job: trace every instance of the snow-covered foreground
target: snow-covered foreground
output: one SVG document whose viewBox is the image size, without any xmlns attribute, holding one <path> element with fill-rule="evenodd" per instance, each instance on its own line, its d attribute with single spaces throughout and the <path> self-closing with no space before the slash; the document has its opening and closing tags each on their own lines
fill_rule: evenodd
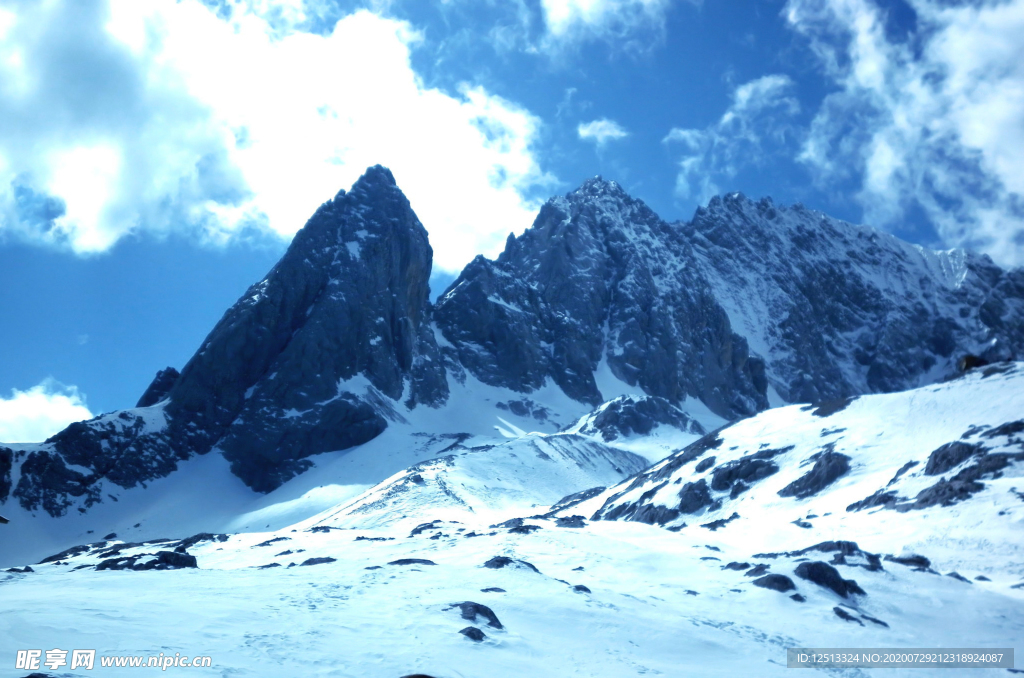
<svg viewBox="0 0 1024 678">
<path fill-rule="evenodd" d="M 0 619 L 0 657 L 10 663 L 17 648 L 96 648 L 100 654 L 212 656 L 214 666 L 190 673 L 215 676 L 402 676 L 419 672 L 434 676 L 764 676 L 785 674 L 786 647 L 1010 647 L 1024 639 L 1024 595 L 996 583 L 968 583 L 887 563 L 884 572 L 842 569 L 868 592 L 863 610 L 889 625 L 845 623 L 832 610 L 844 601 L 826 589 L 802 581 L 797 585 L 807 602 L 797 603 L 786 594 L 757 587 L 741 572 L 722 568 L 731 561 L 751 561 L 750 552 L 725 545 L 712 534 L 673 535 L 653 526 L 619 522 L 592 523 L 583 528 L 556 527 L 553 521 L 533 521 L 544 528 L 524 535 L 497 528 L 471 538 L 466 533 L 486 529 L 483 525 L 444 523 L 410 538 L 409 530 L 366 533 L 352 530 L 241 535 L 191 548 L 201 569 L 165 571 L 73 571 L 97 558 L 73 558 L 68 565 L 37 565 L 37 573 L 10 575 L 4 583 Z M 470 601 L 490 607 L 504 628 L 466 620 L 452 604 Z M 531 563 L 540 573 L 514 563 L 496 570 L 483 565 L 499 554 Z M 488 637 L 478 644 L 458 633 L 469 625 L 479 627 Z M 430 559 L 434 564 L 388 565 L 402 558 Z M 308 558 L 334 557 L 334 562 L 301 566 Z M 889 675 L 923 675 L 928 671 L 907 669 Z M 355 540 L 362 536 L 394 538 L 386 541 Z M 991 669 L 955 675 L 991 675 Z M 275 562 L 283 567 L 256 569 Z"/>
<path fill-rule="evenodd" d="M 620 484 L 616 481 L 646 463 L 626 447 L 655 456 L 644 438 L 606 440 L 577 434 L 528 435 L 506 422 L 507 442 L 420 436 L 435 459 L 411 456 L 411 467 L 316 512 L 308 504 L 289 525 L 278 505 L 279 529 L 251 531 L 217 536 L 126 544 L 124 536 L 92 544 L 0 579 L 0 661 L 8 672 L 18 649 L 96 649 L 99 656 L 210 655 L 211 669 L 123 669 L 140 676 L 173 673 L 216 676 L 581 676 L 768 676 L 785 674 L 787 647 L 885 648 L 972 647 L 1024 649 L 1024 363 L 975 371 L 957 380 L 899 394 L 868 396 L 815 408 L 796 406 L 771 410 L 720 430 Z M 1010 675 L 1003 669 L 884 669 L 892 676 Z M 612 485 L 573 505 L 548 510 L 560 496 L 596 485 Z M 52 675 L 119 675 L 120 669 L 69 672 L 65 665 Z M 881 671 L 848 669 L 825 672 L 853 678 Z M 192 556 L 198 568 L 162 569 Z M 479 642 L 459 633 L 470 626 L 485 634 Z M 808 576 L 812 565 L 835 579 Z"/>
</svg>

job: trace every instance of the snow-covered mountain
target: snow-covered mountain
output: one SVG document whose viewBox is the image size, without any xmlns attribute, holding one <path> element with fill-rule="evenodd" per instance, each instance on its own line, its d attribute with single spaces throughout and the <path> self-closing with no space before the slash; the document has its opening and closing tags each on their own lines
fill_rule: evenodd
<svg viewBox="0 0 1024 678">
<path fill-rule="evenodd" d="M 614 183 L 597 178 L 543 206 L 533 227 L 509 242 L 496 262 L 477 257 L 433 306 L 427 301 L 431 254 L 425 230 L 387 169 L 375 167 L 316 211 L 279 263 L 228 311 L 183 370 L 161 370 L 135 408 L 77 423 L 42 444 L 0 447 L 0 503 L 54 516 L 88 512 L 173 473 L 185 462 L 215 449 L 248 487 L 268 493 L 312 467 L 312 457 L 363 445 L 415 415 L 421 429 L 454 436 L 490 432 L 502 417 L 527 430 L 554 432 L 617 395 L 647 394 L 642 408 L 682 408 L 674 418 L 695 417 L 711 428 L 775 404 L 906 389 L 952 374 L 956 359 L 969 352 L 999 360 L 1016 354 L 1024 341 L 1023 271 L 1002 271 L 986 258 L 959 251 L 934 252 L 803 209 L 751 202 L 736 194 L 714 200 L 688 224 L 668 224 Z M 465 423 L 466 402 L 480 419 Z"/>
<path fill-rule="evenodd" d="M 714 200 L 689 223 L 668 224 L 612 182 L 595 179 L 544 206 L 535 223 L 495 261 L 477 258 L 436 302 L 429 303 L 430 248 L 425 230 L 387 169 L 376 167 L 317 211 L 273 270 L 226 313 L 186 366 L 161 371 L 135 407 L 72 425 L 44 443 L 0 446 L 0 565 L 8 567 L 0 607 L 0 656 L 46 644 L 58 608 L 64 643 L 118 654 L 207 653 L 217 662 L 207 675 L 474 675 L 485 651 L 489 675 L 767 675 L 783 671 L 786 646 L 1012 646 L 1024 633 L 1021 524 L 1024 520 L 1024 365 L 1010 361 L 1024 346 L 1024 271 L 1002 271 L 986 258 L 960 251 L 934 252 L 804 209 L 731 196 Z M 969 353 L 991 363 L 962 373 L 955 363 Z M 216 610 L 194 607 L 195 590 L 216 601 Z M 167 632 L 157 641 L 142 630 L 155 626 Z M 337 646 L 358 648 L 339 660 Z"/>
<path fill-rule="evenodd" d="M 768 379 L 784 402 L 815 402 L 861 394 L 899 391 L 931 383 L 955 372 L 956 361 L 966 354 L 975 354 L 992 361 L 1024 356 L 1024 269 L 1003 271 L 986 256 L 962 250 L 934 251 L 902 241 L 873 228 L 849 224 L 800 206 L 782 207 L 765 198 L 756 203 L 736 193 L 711 200 L 689 223 L 678 224 L 716 298 L 726 309 L 734 330 L 746 338 L 753 353 L 766 360 Z"/>
<path fill-rule="evenodd" d="M 999 363 L 917 390 L 768 410 L 698 438 L 671 410 L 657 426 L 646 398 L 624 399 L 582 417 L 564 433 L 526 434 L 506 420 L 507 443 L 490 445 L 481 436 L 456 439 L 416 432 L 413 420 L 402 435 L 422 442 L 396 454 L 424 455 L 423 461 L 311 516 L 258 533 L 178 534 L 146 541 L 122 534 L 96 538 L 4 575 L 0 611 L 0 655 L 13 658 L 16 648 L 98 648 L 98 656 L 211 656 L 212 667 L 190 671 L 197 675 L 490 676 L 787 675 L 786 647 L 912 648 L 929 647 L 1023 648 L 1024 608 L 1024 363 Z M 604 489 L 601 485 L 646 463 L 624 446 L 640 444 L 636 423 L 656 433 L 670 427 L 692 442 L 642 473 Z M 399 442 L 400 423 L 369 443 L 331 460 L 353 472 Z M 912 669 L 913 675 L 990 676 L 994 669 Z M 320 463 L 275 492 L 328 468 Z M 560 484 L 583 490 L 555 500 Z M 270 520 L 268 510 L 248 514 L 247 521 Z M 850 668 L 833 675 L 864 676 L 867 672 Z"/>
</svg>

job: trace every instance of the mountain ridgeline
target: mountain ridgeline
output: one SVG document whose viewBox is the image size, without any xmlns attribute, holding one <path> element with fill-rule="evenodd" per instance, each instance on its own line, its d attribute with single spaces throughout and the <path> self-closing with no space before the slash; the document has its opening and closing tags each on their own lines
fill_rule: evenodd
<svg viewBox="0 0 1024 678">
<path fill-rule="evenodd" d="M 469 378 L 526 395 L 552 383 L 573 400 L 594 407 L 618 394 L 601 392 L 601 384 L 616 381 L 677 406 L 696 400 L 724 419 L 737 420 L 783 402 L 813 402 L 916 387 L 946 378 L 964 353 L 998 361 L 1020 355 L 1024 346 L 1024 270 L 1003 271 L 984 256 L 959 250 L 932 252 L 867 227 L 850 225 L 799 206 L 787 208 L 733 194 L 713 200 L 688 223 L 668 223 L 613 183 L 596 178 L 543 206 L 533 226 L 517 238 L 510 235 L 503 253 L 494 261 L 477 256 L 433 305 L 428 301 L 432 254 L 426 231 L 388 170 L 378 165 L 315 212 L 277 265 L 228 310 L 181 372 L 161 370 L 136 407 L 72 425 L 42 444 L 0 447 L 0 503 L 15 498 L 25 509 L 60 516 L 73 507 L 83 512 L 102 499 L 104 482 L 126 489 L 172 473 L 180 461 L 218 449 L 231 464 L 232 471 L 255 491 L 269 492 L 310 466 L 309 456 L 364 444 L 415 407 L 444 416 L 451 390 L 465 387 Z"/>
</svg>

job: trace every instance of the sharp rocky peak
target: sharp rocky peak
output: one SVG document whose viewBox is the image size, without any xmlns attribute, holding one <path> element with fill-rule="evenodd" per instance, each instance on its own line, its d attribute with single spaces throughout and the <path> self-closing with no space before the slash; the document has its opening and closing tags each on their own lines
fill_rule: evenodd
<svg viewBox="0 0 1024 678">
<path fill-rule="evenodd" d="M 688 397 L 700 398 L 714 411 L 728 418 L 750 414 L 767 406 L 761 362 L 749 355 L 745 341 L 732 332 L 725 312 L 691 263 L 692 254 L 679 229 L 664 222 L 646 204 L 627 195 L 617 184 L 591 178 L 577 190 L 546 202 L 531 228 L 518 238 L 510 238 L 504 252 L 493 262 L 479 257 L 464 271 L 438 303 L 434 318 L 445 337 L 456 349 L 459 362 L 483 382 L 529 392 L 550 379 L 575 400 L 598 405 L 604 398 L 596 379 L 604 364 L 617 379 L 676 404 Z"/>
</svg>

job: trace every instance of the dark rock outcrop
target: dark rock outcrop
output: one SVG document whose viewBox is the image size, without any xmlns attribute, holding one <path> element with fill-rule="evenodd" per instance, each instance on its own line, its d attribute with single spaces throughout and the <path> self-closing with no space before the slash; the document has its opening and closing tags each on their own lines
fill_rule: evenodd
<svg viewBox="0 0 1024 678">
<path fill-rule="evenodd" d="M 927 557 L 917 554 L 913 554 L 906 556 L 899 556 L 885 555 L 884 560 L 888 562 L 893 562 L 902 565 L 915 568 L 922 568 L 926 569 L 930 568 L 931 562 Z"/>
<path fill-rule="evenodd" d="M 109 558 L 100 562 L 96 567 L 96 571 L 107 570 L 166 570 L 171 569 L 194 568 L 198 567 L 197 559 L 192 555 L 168 551 L 160 551 L 155 554 L 141 554 L 130 556 Z"/>
<path fill-rule="evenodd" d="M 336 559 L 332 557 L 315 557 L 307 559 L 300 564 L 300 566 L 309 566 L 321 564 L 326 564 L 336 562 Z"/>
<path fill-rule="evenodd" d="M 577 422 L 566 428 L 581 434 L 599 436 L 606 442 L 636 435 L 647 435 L 660 426 L 669 426 L 682 431 L 704 436 L 707 432 L 698 422 L 663 398 L 652 396 L 620 396 L 606 403 L 593 413 L 587 415 Z"/>
<path fill-rule="evenodd" d="M 850 457 L 833 451 L 831 443 L 825 450 L 813 456 L 815 463 L 810 471 L 778 492 L 778 496 L 802 499 L 815 495 L 848 472 L 850 468 Z"/>
<path fill-rule="evenodd" d="M 471 626 L 461 629 L 459 633 L 476 642 L 482 642 L 487 636 L 480 629 Z"/>
<path fill-rule="evenodd" d="M 179 372 L 174 367 L 168 367 L 157 372 L 153 380 L 141 397 L 136 405 L 137 408 L 145 407 L 149 407 L 156 404 L 165 399 L 173 388 L 180 376 Z"/>
<path fill-rule="evenodd" d="M 491 569 L 501 569 L 509 566 L 514 567 L 520 567 L 528 569 L 539 574 L 539 570 L 533 565 L 526 561 L 511 558 L 504 556 L 495 556 L 484 563 L 484 567 Z"/>
<path fill-rule="evenodd" d="M 843 608 L 837 606 L 833 608 L 834 613 L 841 619 L 845 621 L 857 623 L 863 627 L 864 623 L 844 610 Z"/>
<path fill-rule="evenodd" d="M 12 487 L 12 483 L 11 472 L 13 467 L 14 453 L 10 448 L 0 446 L 0 503 L 6 502 Z M 8 523 L 7 519 L 3 519 L 3 523 Z"/>
<path fill-rule="evenodd" d="M 930 454 L 923 474 L 931 476 L 944 474 L 966 461 L 974 455 L 983 454 L 985 449 L 981 446 L 955 441 L 941 446 Z"/>
<path fill-rule="evenodd" d="M 799 577 L 831 590 L 841 597 L 846 598 L 852 594 L 867 595 L 854 580 L 844 580 L 835 568 L 821 561 L 800 563 L 794 573 Z"/>
<path fill-rule="evenodd" d="M 780 592 L 786 592 L 795 589 L 796 587 L 792 580 L 787 576 L 779 574 L 768 574 L 756 579 L 752 583 L 756 586 L 773 590 Z"/>
<path fill-rule="evenodd" d="M 761 450 L 733 461 L 722 464 L 714 470 L 712 476 L 711 489 L 718 492 L 731 491 L 738 485 L 744 490 L 754 483 L 778 472 L 779 468 L 771 459 L 781 453 L 788 452 L 791 447 L 783 449 L 771 449 Z"/>
<path fill-rule="evenodd" d="M 487 606 L 471 601 L 467 601 L 459 603 L 452 603 L 451 608 L 460 608 L 462 618 L 475 623 L 478 616 L 486 620 L 488 625 L 494 628 L 500 629 L 504 628 L 493 611 Z"/>
</svg>

